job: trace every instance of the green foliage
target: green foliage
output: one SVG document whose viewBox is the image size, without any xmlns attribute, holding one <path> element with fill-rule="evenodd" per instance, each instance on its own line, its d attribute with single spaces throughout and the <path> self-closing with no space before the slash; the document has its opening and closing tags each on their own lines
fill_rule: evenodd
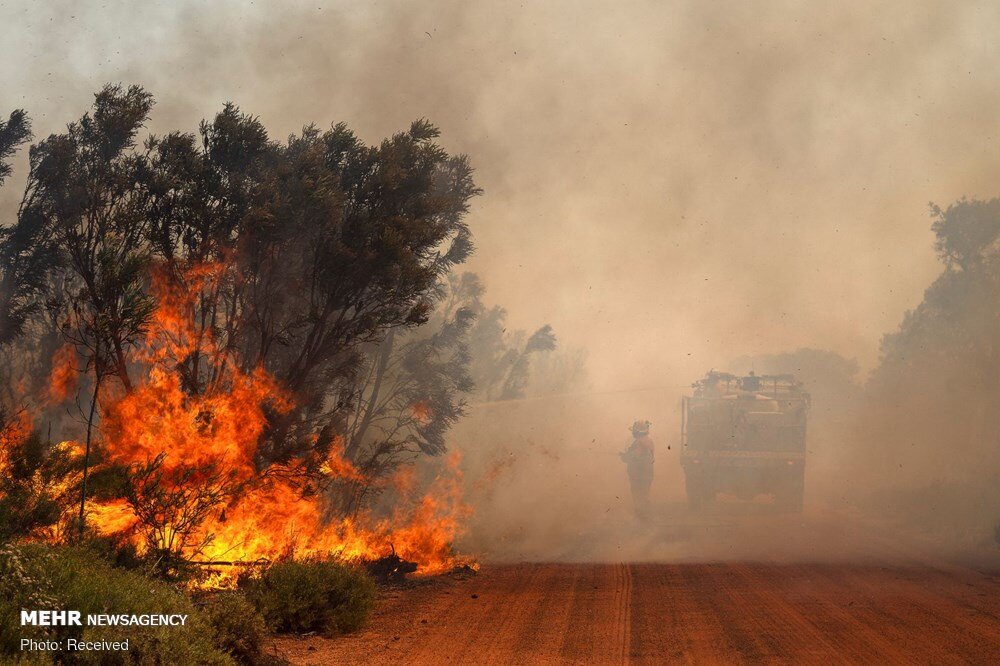
<svg viewBox="0 0 1000 666">
<path fill-rule="evenodd" d="M 71 637 L 83 640 L 129 641 L 129 651 L 76 652 L 73 656 L 74 663 L 123 664 L 232 664 L 232 659 L 216 648 L 213 642 L 213 630 L 208 621 L 182 593 L 162 583 L 134 573 L 113 568 L 91 552 L 82 549 L 56 548 L 41 545 L 17 546 L 7 545 L 0 552 L 0 655 L 18 655 L 20 638 L 64 640 Z M 187 614 L 185 626 L 129 627 L 74 626 L 58 627 L 20 627 L 19 614 L 20 609 L 60 609 L 79 610 L 83 616 L 91 613 L 132 614 Z M 52 656 L 57 662 L 65 661 L 69 655 L 57 652 Z"/>
<path fill-rule="evenodd" d="M 375 586 L 370 576 L 359 568 L 331 560 L 282 561 L 265 570 L 259 579 L 249 580 L 245 584 L 248 597 L 260 611 L 270 628 L 280 632 L 298 632 L 319 631 L 329 636 L 358 629 L 366 622 L 374 604 Z"/>
<path fill-rule="evenodd" d="M 85 534 L 81 546 L 98 557 L 121 569 L 134 570 L 149 574 L 154 569 L 147 554 L 140 554 L 137 547 L 131 538 L 132 534 L 124 534 L 120 533 L 104 535 L 88 530 Z"/>
<path fill-rule="evenodd" d="M 242 593 L 229 591 L 216 594 L 209 598 L 202 610 L 212 628 L 215 645 L 238 663 L 253 666 L 281 663 L 277 658 L 265 652 L 265 642 L 268 635 L 265 623 L 261 615 Z"/>
<path fill-rule="evenodd" d="M 46 560 L 46 555 L 40 548 L 22 549 L 9 544 L 0 546 L 0 657 L 14 655 L 20 652 L 20 640 L 24 638 L 39 639 L 49 638 L 50 629 L 41 627 L 21 627 L 19 619 L 20 609 L 57 608 L 57 603 L 49 576 L 51 563 Z"/>
</svg>

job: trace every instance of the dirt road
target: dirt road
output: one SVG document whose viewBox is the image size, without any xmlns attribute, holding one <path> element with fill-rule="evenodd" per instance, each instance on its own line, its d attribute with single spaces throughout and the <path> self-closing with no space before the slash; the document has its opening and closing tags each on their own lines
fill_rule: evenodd
<svg viewBox="0 0 1000 666">
<path fill-rule="evenodd" d="M 443 578 L 385 592 L 371 626 L 356 635 L 330 640 L 317 637 L 279 640 L 277 648 L 296 664 L 382 663 L 408 664 L 683 663 L 1000 663 L 1000 576 L 954 567 L 912 566 L 691 563 L 687 564 L 529 564 L 485 567 L 478 576 L 463 580 Z"/>
</svg>

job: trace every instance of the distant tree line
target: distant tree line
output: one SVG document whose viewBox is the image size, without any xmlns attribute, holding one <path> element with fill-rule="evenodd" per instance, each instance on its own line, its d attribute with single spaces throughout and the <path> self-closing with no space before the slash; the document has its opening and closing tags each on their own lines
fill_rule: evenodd
<svg viewBox="0 0 1000 666">
<path fill-rule="evenodd" d="M 920 303 L 905 314 L 898 328 L 882 337 L 879 362 L 867 378 L 857 377 L 857 363 L 829 351 L 802 349 L 790 353 L 738 358 L 731 366 L 738 371 L 791 372 L 804 381 L 815 399 L 810 432 L 822 438 L 826 458 L 841 463 L 843 495 L 868 495 L 862 499 L 882 512 L 956 532 L 958 538 L 992 531 L 1000 520 L 1000 365 L 1000 199 L 962 200 L 947 207 L 930 206 L 935 248 L 942 265 L 941 273 L 926 290 Z"/>
<path fill-rule="evenodd" d="M 936 248 L 943 270 L 925 292 L 922 301 L 905 316 L 898 329 L 882 338 L 880 363 L 867 383 L 872 405 L 862 425 L 879 459 L 900 482 L 914 489 L 905 511 L 955 528 L 977 530 L 1000 521 L 1000 369 L 1000 199 L 980 200 L 963 199 L 945 208 L 931 205 Z"/>
</svg>

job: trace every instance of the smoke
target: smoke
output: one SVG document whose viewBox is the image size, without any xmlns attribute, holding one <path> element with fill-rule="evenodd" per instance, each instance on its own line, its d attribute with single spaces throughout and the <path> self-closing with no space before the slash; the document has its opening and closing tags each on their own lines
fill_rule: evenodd
<svg viewBox="0 0 1000 666">
<path fill-rule="evenodd" d="M 589 393 L 475 405 L 453 434 L 454 445 L 463 453 L 469 503 L 476 509 L 460 546 L 493 561 L 697 561 L 714 560 L 910 562 L 946 558 L 995 569 L 1000 563 L 994 536 L 1000 509 L 997 499 L 998 469 L 995 439 L 982 433 L 982 401 L 970 400 L 969 392 L 945 392 L 919 385 L 889 390 L 857 381 L 855 364 L 832 352 L 801 350 L 794 353 L 737 359 L 731 367 L 741 370 L 752 364 L 760 373 L 792 372 L 805 379 L 813 397 L 807 442 L 805 513 L 788 515 L 763 495 L 749 502 L 722 493 L 714 505 L 697 513 L 688 509 L 680 453 L 680 396 L 688 391 L 681 387 Z M 635 515 L 625 467 L 616 455 L 631 442 L 627 427 L 636 418 L 651 418 L 656 452 L 651 518 L 640 520 Z M 981 418 L 963 421 L 970 413 Z"/>
<path fill-rule="evenodd" d="M 261 118 L 276 136 L 310 122 L 345 121 L 373 141 L 424 115 L 442 126 L 447 149 L 471 154 L 486 192 L 471 220 L 482 251 L 472 264 L 520 328 L 547 320 L 574 346 L 589 347 L 594 381 L 611 388 L 675 370 L 687 377 L 740 353 L 759 353 L 806 346 L 835 349 L 872 367 L 880 334 L 892 328 L 936 272 L 925 221 L 925 203 L 991 193 L 1000 160 L 991 112 L 998 101 L 995 34 L 1000 12 L 993 3 L 839 3 L 821 9 L 812 3 L 622 2 L 560 2 L 284 3 L 188 2 L 4 3 L 0 43 L 5 106 L 24 106 L 32 113 L 39 136 L 59 128 L 89 105 L 89 96 L 107 81 L 141 82 L 158 97 L 153 129 L 192 127 L 230 99 Z M 18 188 L 3 193 L 8 205 Z"/>
<path fill-rule="evenodd" d="M 878 340 L 897 325 L 941 269 L 934 255 L 925 202 L 992 196 L 1000 173 L 1000 141 L 992 111 L 1000 102 L 999 7 L 989 2 L 798 3 L 628 0 L 611 5 L 587 0 L 517 3 L 502 1 L 211 3 L 198 0 L 84 3 L 63 0 L 45 3 L 0 2 L 0 76 L 5 82 L 1 110 L 23 106 L 31 113 L 38 137 L 57 130 L 90 104 L 90 95 L 108 80 L 144 84 L 158 99 L 151 129 L 193 128 L 229 99 L 260 118 L 275 136 L 309 123 L 345 121 L 372 142 L 424 116 L 441 126 L 446 149 L 470 154 L 485 192 L 469 219 L 480 250 L 468 266 L 483 276 L 491 302 L 503 304 L 515 329 L 551 323 L 563 347 L 587 349 L 588 380 L 599 397 L 477 408 L 453 436 L 482 480 L 483 501 L 470 543 L 505 555 L 562 556 L 562 548 L 609 558 L 608 543 L 648 553 L 615 527 L 627 519 L 625 477 L 616 457 L 633 419 L 651 418 L 659 448 L 654 500 L 677 504 L 684 488 L 675 456 L 681 388 L 712 367 L 726 367 L 731 359 L 812 346 L 859 360 L 858 384 L 878 362 Z M 841 467 L 818 467 L 825 501 L 848 483 Z M 12 211 L 20 191 L 16 179 L 0 192 L 0 211 Z M 869 489 L 885 481 L 872 473 Z"/>
</svg>

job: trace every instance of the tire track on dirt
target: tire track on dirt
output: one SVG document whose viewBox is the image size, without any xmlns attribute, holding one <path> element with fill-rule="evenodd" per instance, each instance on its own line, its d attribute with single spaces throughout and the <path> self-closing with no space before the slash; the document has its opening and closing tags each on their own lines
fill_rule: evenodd
<svg viewBox="0 0 1000 666">
<path fill-rule="evenodd" d="M 986 615 L 969 616 L 962 606 L 925 587 L 923 583 L 939 574 L 934 571 L 919 570 L 918 574 L 919 583 L 908 581 L 901 576 L 902 571 L 883 567 L 845 566 L 836 571 L 847 588 L 862 595 L 866 602 L 855 606 L 856 612 L 863 615 L 913 655 L 920 655 L 920 661 L 934 663 L 974 663 L 991 664 L 1000 663 L 1000 624 Z M 952 586 L 960 583 L 952 579 Z"/>
<path fill-rule="evenodd" d="M 618 616 L 620 612 L 621 596 L 618 592 L 619 584 L 619 572 L 617 567 L 610 565 L 592 565 L 573 565 L 582 571 L 575 581 L 566 633 L 557 652 L 560 662 L 573 664 L 614 663 L 621 658 Z M 608 618 L 616 618 L 614 622 L 608 622 Z"/>
<path fill-rule="evenodd" d="M 615 604 L 616 610 L 616 619 L 615 624 L 617 641 L 615 646 L 616 664 L 629 664 L 630 644 L 631 611 L 633 602 L 632 589 L 632 574 L 630 565 L 621 563 L 614 565 L 617 580 Z"/>
<path fill-rule="evenodd" d="M 787 581 L 791 572 L 787 566 L 782 568 L 782 576 L 773 576 L 774 568 L 764 565 L 737 564 L 732 566 L 742 582 L 741 588 L 747 590 L 749 614 L 760 633 L 766 646 L 765 660 L 790 659 L 796 663 L 827 664 L 831 660 L 848 658 L 853 652 L 843 641 L 839 644 L 809 621 L 802 611 L 791 599 L 790 590 L 779 585 L 780 579 Z"/>
<path fill-rule="evenodd" d="M 716 645 L 721 638 L 721 633 L 704 613 L 702 603 L 693 595 L 686 593 L 682 570 L 672 565 L 661 567 L 650 565 L 635 565 L 635 593 L 633 597 L 634 611 L 630 639 L 630 657 L 637 663 L 661 662 L 666 661 L 692 663 L 692 654 L 704 655 L 703 646 Z M 659 592 L 664 596 L 662 613 L 652 597 Z"/>
<path fill-rule="evenodd" d="M 406 663 L 485 663 L 510 647 L 511 629 L 518 613 L 523 612 L 526 601 L 537 589 L 545 587 L 545 578 L 552 574 L 545 565 L 524 565 L 516 568 L 498 568 L 491 578 L 479 577 L 473 581 L 468 594 L 457 594 L 451 604 L 436 613 L 433 622 L 421 641 L 412 643 L 398 656 Z M 457 619 L 463 630 L 457 634 L 454 630 Z M 488 579 L 489 585 L 481 584 Z"/>
<path fill-rule="evenodd" d="M 371 625 L 357 634 L 336 639 L 278 639 L 279 649 L 295 664 L 494 664 L 831 663 L 1000 663 L 1000 599 L 995 578 L 974 572 L 950 573 L 937 569 L 841 564 L 795 564 L 711 563 L 707 564 L 529 564 L 487 567 L 476 578 L 431 580 L 406 588 L 386 591 Z"/>
<path fill-rule="evenodd" d="M 822 574 L 829 567 L 821 565 L 799 565 L 795 566 L 772 566 L 762 570 L 748 568 L 751 584 L 766 586 L 772 590 L 778 604 L 789 607 L 801 621 L 813 626 L 832 651 L 832 658 L 837 661 L 862 664 L 877 663 L 907 663 L 908 655 L 897 644 L 889 640 L 877 625 L 861 621 L 851 610 L 852 601 L 844 594 L 848 591 L 837 582 Z"/>
</svg>

